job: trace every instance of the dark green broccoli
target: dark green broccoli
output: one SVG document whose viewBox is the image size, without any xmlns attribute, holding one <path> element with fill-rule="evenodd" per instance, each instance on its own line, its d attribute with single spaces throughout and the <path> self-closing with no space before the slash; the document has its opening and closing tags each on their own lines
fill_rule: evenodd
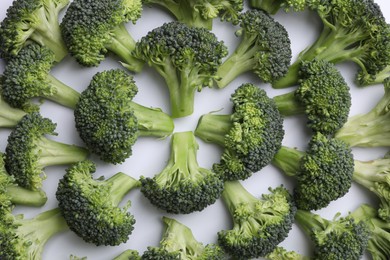
<svg viewBox="0 0 390 260">
<path fill-rule="evenodd" d="M 223 115 L 215 114 L 207 114 L 202 116 L 199 120 L 197 127 L 195 131 L 195 135 L 205 141 L 215 143 L 225 148 L 219 163 L 213 165 L 214 171 L 226 180 L 231 180 L 246 179 L 270 163 L 275 153 L 279 150 L 284 134 L 282 118 L 273 100 L 267 96 L 265 91 L 252 84 L 249 83 L 240 85 L 231 96 L 231 100 L 233 104 L 232 113 Z"/>
<path fill-rule="evenodd" d="M 143 60 L 156 70 L 164 79 L 169 90 L 171 106 L 171 113 L 174 118 L 183 117 L 192 114 L 194 105 L 194 97 L 196 90 L 200 91 L 204 87 L 211 87 L 216 76 L 216 72 L 223 59 L 227 54 L 227 48 L 222 41 L 219 41 L 213 33 L 203 28 L 193 28 L 179 22 L 169 22 L 151 31 L 136 44 L 135 55 L 139 59 Z"/>
<path fill-rule="evenodd" d="M 26 115 L 19 122 L 8 137 L 8 142 L 6 148 L 5 165 L 7 172 L 15 178 L 15 182 L 20 186 L 32 190 L 40 190 L 43 181 L 46 177 L 43 169 L 48 166 L 71 164 L 85 159 L 88 155 L 88 151 L 84 148 L 55 141 L 46 137 L 46 135 L 56 135 L 55 130 L 56 124 L 47 118 L 43 118 L 39 113 L 35 112 Z"/>
<path fill-rule="evenodd" d="M 323 28 L 317 40 L 310 46 L 301 52 L 295 62 L 291 65 L 287 75 L 273 83 L 273 88 L 283 88 L 297 84 L 298 80 L 298 72 L 302 62 L 317 59 L 323 59 L 333 63 L 338 63 L 348 61 L 356 63 L 365 74 L 375 75 L 386 67 L 390 62 L 390 54 L 389 50 L 390 38 L 390 28 L 387 24 L 379 6 L 372 0 L 345 0 L 341 1 L 324 0 L 320 1 L 308 1 L 309 9 L 317 12 L 323 23 Z"/>
<path fill-rule="evenodd" d="M 390 64 L 383 69 L 383 70 L 378 73 L 374 75 L 372 75 L 365 73 L 366 72 L 362 70 L 361 69 L 357 75 L 357 83 L 361 86 L 366 86 L 378 84 L 385 83 L 386 79 L 388 82 L 390 79 Z M 390 51 L 390 45 L 389 47 L 389 53 Z"/>
<path fill-rule="evenodd" d="M 305 152 L 283 146 L 276 154 L 272 162 L 277 167 L 283 171 L 288 176 L 292 176 L 297 180 L 297 184 L 294 190 L 294 197 L 296 204 L 299 209 L 310 210 L 317 210 L 327 206 L 331 202 L 345 195 L 350 189 L 352 182 L 352 177 L 354 170 L 354 164 L 353 155 L 348 145 L 341 141 L 333 138 L 329 138 L 320 133 L 316 133 L 311 139 Z"/>
<path fill-rule="evenodd" d="M 61 61 L 67 54 L 67 49 L 62 38 L 58 20 L 59 12 L 68 5 L 69 0 L 15 0 L 8 9 L 5 19 L 0 23 L 0 56 L 7 59 L 17 55 L 20 50 L 31 41 L 35 42 L 42 46 L 46 46 L 54 52 L 56 62 Z"/>
<path fill-rule="evenodd" d="M 271 260 L 310 260 L 310 258 L 302 255 L 294 251 L 288 251 L 284 248 L 280 246 L 277 246 L 272 252 L 265 256 L 266 259 Z"/>
<path fill-rule="evenodd" d="M 223 250 L 218 245 L 212 244 L 204 245 L 196 240 L 190 228 L 174 219 L 166 217 L 162 217 L 164 224 L 164 231 L 161 238 L 159 247 L 148 247 L 146 251 L 142 254 L 142 259 L 146 260 L 150 259 L 151 260 L 162 259 L 167 260 L 174 259 L 188 260 L 195 259 L 199 260 L 204 259 L 220 260 L 225 259 Z"/>
<path fill-rule="evenodd" d="M 1 92 L 3 76 L 0 76 L 0 128 L 11 128 L 16 126 L 16 124 L 27 114 L 23 110 L 14 108 L 9 105 L 3 98 Z"/>
<path fill-rule="evenodd" d="M 219 88 L 223 88 L 240 75 L 251 70 L 264 82 L 273 82 L 286 74 L 291 60 L 291 43 L 286 29 L 265 12 L 260 10 L 248 10 L 240 16 L 240 28 L 235 34 L 242 39 L 234 51 L 223 63 L 217 70 L 217 84 Z"/>
<path fill-rule="evenodd" d="M 141 256 L 140 256 L 138 251 L 129 249 L 130 250 L 126 250 L 122 253 L 113 259 L 114 260 L 141 260 Z"/>
<path fill-rule="evenodd" d="M 292 227 L 293 222 L 296 209 L 291 196 L 286 188 L 280 186 L 274 189 L 269 188 L 270 194 L 262 194 L 261 198 L 256 198 L 245 189 L 239 181 L 226 181 L 224 190 L 222 194 L 222 198 L 233 219 L 233 228 L 230 230 L 225 230 L 218 232 L 218 241 L 220 246 L 229 254 L 239 259 L 245 259 L 259 257 L 264 257 L 273 251 L 279 243 L 283 241 L 287 236 Z"/>
<path fill-rule="evenodd" d="M 368 245 L 368 241 L 370 236 L 370 232 L 365 222 L 355 218 L 351 215 L 347 215 L 346 217 L 340 217 L 340 212 L 331 220 L 324 219 L 319 215 L 303 210 L 297 210 L 295 217 L 296 221 L 303 231 L 310 237 L 314 244 L 314 259 L 329 260 L 334 259 L 353 260 L 360 259 Z"/>
<path fill-rule="evenodd" d="M 197 151 L 199 147 L 192 132 L 179 132 L 172 135 L 171 146 L 171 152 L 169 160 L 165 168 L 159 173 L 152 178 L 141 176 L 140 180 L 142 184 L 141 191 L 152 204 L 170 213 L 177 213 L 186 214 L 202 210 L 209 205 L 213 204 L 221 195 L 223 188 L 223 182 L 213 171 L 200 167 L 197 162 Z"/>
<path fill-rule="evenodd" d="M 101 0 L 97 1 L 83 0 L 74 0 L 68 8 L 60 26 L 63 37 L 71 55 L 81 64 L 85 66 L 97 66 L 104 60 L 107 53 L 112 52 L 118 56 L 122 65 L 126 68 L 132 71 L 139 72 L 143 66 L 143 62 L 134 58 L 131 53 L 135 47 L 135 41 L 126 29 L 125 24 L 130 21 L 134 23 L 140 18 L 142 10 L 142 5 L 141 0 Z"/>
<path fill-rule="evenodd" d="M 229 21 L 235 24 L 237 23 L 239 14 L 243 9 L 243 0 L 180 0 L 142 0 L 143 3 L 147 5 L 153 4 L 161 6 L 170 12 L 178 21 L 194 27 L 202 27 L 210 30 L 212 29 L 213 19 L 220 17 L 222 21 Z"/>
<path fill-rule="evenodd" d="M 333 134 L 344 125 L 348 118 L 351 104 L 351 96 L 349 87 L 341 74 L 333 64 L 323 60 L 315 60 L 308 62 L 302 62 L 300 69 L 300 75 L 299 86 L 297 90 L 280 95 L 274 97 L 275 102 L 282 115 L 287 116 L 301 114 L 305 114 L 308 120 L 307 123 L 308 127 L 315 132 L 319 131 L 324 134 Z"/>
<path fill-rule="evenodd" d="M 281 9 L 282 9 L 287 12 L 291 10 L 296 11 L 304 11 L 307 5 L 305 0 L 249 0 L 249 7 L 257 9 L 261 9 L 271 14 L 275 14 L 276 13 Z"/>
<path fill-rule="evenodd" d="M 139 181 L 124 173 L 120 172 L 105 180 L 97 179 L 93 179 L 91 175 L 95 172 L 96 168 L 94 163 L 90 161 L 82 161 L 73 165 L 66 170 L 66 173 L 59 182 L 56 194 L 58 205 L 70 229 L 87 242 L 97 245 L 118 245 L 127 241 L 134 228 L 135 218 L 128 210 L 130 206 L 130 200 L 124 208 L 117 207 L 124 197 L 129 191 L 140 186 Z"/>
<path fill-rule="evenodd" d="M 139 136 L 150 136 L 163 138 L 171 134 L 174 128 L 173 120 L 166 114 L 159 109 L 145 107 L 132 101 L 138 90 L 132 76 L 119 69 L 113 69 L 106 71 L 97 73 L 93 78 L 88 88 L 81 93 L 80 99 L 74 112 L 76 127 L 82 139 L 91 152 L 95 153 L 104 161 L 116 164 L 121 163 L 132 154 L 132 147 Z"/>
<path fill-rule="evenodd" d="M 50 71 L 54 63 L 55 56 L 53 52 L 45 46 L 41 46 L 33 43 L 25 47 L 14 57 L 10 59 L 5 68 L 1 85 L 2 89 L 2 95 L 5 101 L 9 103 L 13 107 L 22 109 L 26 111 L 37 110 L 37 105 L 32 102 L 33 98 L 39 97 L 51 100 L 57 103 L 74 109 L 80 95 L 77 91 L 66 85 L 50 74 Z"/>
</svg>

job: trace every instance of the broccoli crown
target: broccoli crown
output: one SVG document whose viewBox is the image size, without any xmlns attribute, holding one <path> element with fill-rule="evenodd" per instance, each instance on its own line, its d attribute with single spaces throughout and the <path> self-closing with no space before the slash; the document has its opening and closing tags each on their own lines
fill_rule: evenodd
<svg viewBox="0 0 390 260">
<path fill-rule="evenodd" d="M 274 189 L 270 188 L 270 194 L 263 194 L 261 198 L 257 198 L 252 195 L 237 181 L 225 182 L 225 188 L 222 197 L 233 219 L 233 229 L 218 232 L 218 240 L 219 244 L 225 251 L 238 259 L 245 259 L 259 257 L 263 257 L 272 252 L 280 242 L 286 238 L 292 226 L 296 209 L 293 203 L 292 198 L 286 188 L 280 186 Z"/>
<path fill-rule="evenodd" d="M 66 173 L 59 183 L 56 195 L 62 213 L 70 229 L 87 242 L 97 245 L 109 245 L 114 246 L 127 241 L 134 228 L 135 218 L 128 210 L 130 206 L 130 202 L 123 208 L 117 207 L 124 196 L 132 189 L 139 186 L 139 182 L 131 177 L 123 173 L 118 173 L 106 180 L 96 180 L 91 177 L 96 170 L 94 162 L 89 161 L 83 161 L 75 164 L 66 170 Z"/>
<path fill-rule="evenodd" d="M 187 214 L 196 211 L 200 211 L 209 205 L 213 204 L 221 195 L 223 188 L 223 181 L 211 170 L 200 167 L 197 162 L 196 155 L 198 148 L 198 144 L 192 132 L 179 132 L 172 135 L 171 152 L 169 160 L 166 167 L 158 174 L 152 178 L 141 176 L 140 180 L 142 184 L 141 191 L 150 201 L 154 205 L 171 213 L 176 213 Z"/>
<path fill-rule="evenodd" d="M 282 9 L 287 12 L 291 10 L 298 12 L 299 11 L 303 11 L 306 7 L 307 5 L 306 0 L 249 0 L 249 7 L 257 9 L 261 9 L 271 14 L 275 14 L 276 13 L 281 9 Z"/>
</svg>

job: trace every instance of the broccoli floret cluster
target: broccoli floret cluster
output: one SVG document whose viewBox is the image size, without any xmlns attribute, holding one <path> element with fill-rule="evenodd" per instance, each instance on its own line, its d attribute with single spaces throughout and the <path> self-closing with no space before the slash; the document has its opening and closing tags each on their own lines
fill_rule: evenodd
<svg viewBox="0 0 390 260">
<path fill-rule="evenodd" d="M 276 13 L 280 10 L 282 9 L 287 12 L 291 10 L 296 11 L 296 12 L 305 10 L 307 6 L 307 0 L 249 0 L 249 5 L 251 8 L 260 9 L 265 11 L 271 14 L 275 14 Z"/>
</svg>

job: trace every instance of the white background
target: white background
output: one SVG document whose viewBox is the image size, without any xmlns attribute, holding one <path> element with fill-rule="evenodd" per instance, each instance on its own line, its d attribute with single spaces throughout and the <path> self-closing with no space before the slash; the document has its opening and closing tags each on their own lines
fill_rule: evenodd
<svg viewBox="0 0 390 260">
<path fill-rule="evenodd" d="M 130 210 L 136 219 L 135 228 L 127 243 L 115 247 L 103 246 L 98 247 L 86 243 L 70 231 L 54 237 L 47 243 L 43 256 L 43 260 L 66 260 L 72 254 L 79 256 L 87 256 L 89 260 L 110 260 L 126 249 L 136 249 L 142 254 L 148 246 L 157 246 L 162 234 L 163 226 L 161 219 L 163 215 L 173 217 L 190 227 L 198 240 L 206 244 L 216 242 L 218 231 L 231 228 L 231 219 L 221 200 L 199 212 L 186 215 L 170 215 L 152 206 L 137 189 L 124 198 L 133 202 Z M 90 157 L 98 164 L 95 178 L 103 175 L 107 178 L 120 171 L 124 172 L 136 178 L 142 175 L 151 177 L 163 169 L 169 156 L 170 146 L 170 139 L 158 140 L 151 138 L 140 138 L 133 147 L 133 155 L 121 165 L 111 165 L 101 162 L 95 156 Z M 245 82 L 252 82 L 265 89 L 271 97 L 294 89 L 276 90 L 263 83 L 250 72 L 236 79 L 225 90 L 205 89 L 196 95 L 195 112 L 191 116 L 175 120 L 175 132 L 194 130 L 198 119 L 201 115 L 213 111 L 228 112 L 231 106 L 229 98 L 234 89 Z M 289 13 L 279 12 L 274 18 L 288 29 L 292 44 L 293 62 L 298 53 L 315 40 L 320 31 L 321 23 L 315 15 L 307 12 L 299 13 Z M 72 57 L 67 57 L 52 70 L 52 74 L 65 83 L 79 91 L 86 88 L 91 78 L 96 72 L 120 67 L 114 56 L 110 56 L 96 68 L 86 68 L 78 65 Z M 161 108 L 169 113 L 169 105 L 168 92 L 161 77 L 153 70 L 147 67 L 139 74 L 134 76 L 140 91 L 134 100 L 143 105 Z M 350 115 L 367 112 L 374 106 L 383 94 L 383 85 L 378 85 L 359 89 L 353 82 L 357 68 L 356 64 L 346 63 L 338 66 L 351 87 L 352 97 L 352 106 Z M 51 138 L 66 143 L 82 145 L 74 126 L 73 114 L 71 110 L 48 101 L 41 106 L 41 113 L 56 122 L 59 135 Z M 330 219 L 339 211 L 344 215 L 366 201 L 376 206 L 377 200 L 362 188 L 354 183 L 350 192 L 340 199 L 331 203 L 328 207 L 318 211 L 323 217 Z M 294 184 L 293 180 L 286 177 L 272 166 L 268 166 L 242 183 L 253 195 L 258 196 L 266 192 L 269 186 L 274 187 L 283 184 L 291 189 Z M 32 217 L 42 211 L 56 207 L 55 193 L 59 178 L 64 174 L 66 167 L 50 167 L 45 170 L 48 176 L 43 187 L 49 198 L 47 204 L 41 208 L 16 207 L 14 213 L 23 213 L 27 218 Z M 138 40 L 149 31 L 172 18 L 160 9 L 145 7 L 142 17 L 135 25 L 129 23 L 127 27 L 134 39 Z M 282 145 L 304 149 L 311 133 L 305 128 L 305 116 L 287 118 L 284 125 L 286 134 Z M 281 244 L 289 250 L 294 250 L 302 254 L 310 255 L 310 242 L 295 224 L 287 239 Z M 211 167 L 214 162 L 218 162 L 221 151 L 217 146 L 205 143 L 198 139 L 199 145 L 198 160 L 201 167 Z M 229 24 L 215 21 L 213 31 L 219 39 L 224 41 L 232 53 L 239 40 L 233 35 L 236 28 Z M 354 149 L 355 158 L 362 160 L 380 158 L 388 149 L 382 149 Z M 390 3 L 385 0 L 377 0 L 388 22 L 390 22 Z M 0 128 L 0 151 L 4 152 L 9 131 Z M 2 0 L 0 4 L 0 20 L 4 19 L 6 10 L 13 0 Z M 4 70 L 5 62 L 0 60 L 0 73 Z"/>
</svg>

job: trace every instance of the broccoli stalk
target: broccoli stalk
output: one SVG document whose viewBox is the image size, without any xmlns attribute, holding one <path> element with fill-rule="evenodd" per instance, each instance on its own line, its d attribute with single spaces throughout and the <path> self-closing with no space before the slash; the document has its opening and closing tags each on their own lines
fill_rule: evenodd
<svg viewBox="0 0 390 260">
<path fill-rule="evenodd" d="M 140 256 L 138 251 L 129 249 L 127 250 L 126 250 L 119 255 L 114 258 L 113 260 L 141 260 L 141 256 Z"/>
<path fill-rule="evenodd" d="M 11 107 L 8 103 L 7 104 L 1 95 L 0 93 L 0 127 L 3 128 L 11 128 L 16 126 L 17 124 L 26 114 L 27 113 L 22 110 Z"/>
<path fill-rule="evenodd" d="M 280 246 L 277 246 L 272 252 L 265 256 L 265 259 L 272 260 L 310 260 L 310 257 L 305 256 L 298 253 L 294 251 L 288 251 L 284 248 Z"/>
<path fill-rule="evenodd" d="M 261 9 L 271 14 L 275 14 L 281 9 L 282 9 L 287 12 L 291 9 L 294 11 L 302 11 L 305 9 L 306 5 L 306 0 L 249 0 L 249 7 L 257 9 Z"/>
</svg>

